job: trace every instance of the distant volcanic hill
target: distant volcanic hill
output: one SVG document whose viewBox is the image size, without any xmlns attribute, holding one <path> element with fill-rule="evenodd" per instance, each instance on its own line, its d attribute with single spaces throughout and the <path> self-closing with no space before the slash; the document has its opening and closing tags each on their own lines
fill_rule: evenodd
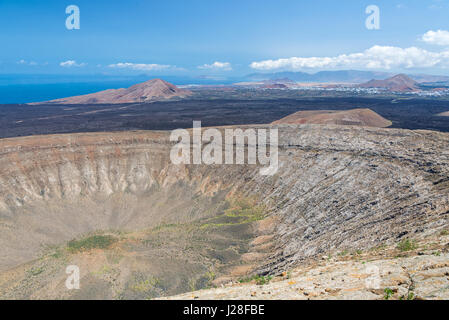
<svg viewBox="0 0 449 320">
<path fill-rule="evenodd" d="M 176 86 L 160 79 L 155 79 L 134 85 L 128 88 L 112 89 L 102 91 L 90 94 L 71 97 L 53 100 L 40 103 L 69 104 L 109 104 L 134 103 L 169 99 L 175 97 L 185 97 L 191 95 L 192 91 L 177 88 Z"/>
<path fill-rule="evenodd" d="M 352 125 L 372 127 L 389 127 L 392 123 L 375 112 L 369 109 L 353 109 L 351 110 L 340 111 L 326 110 L 300 111 L 272 123 L 275 124 L 325 124 L 348 125 Z"/>
<path fill-rule="evenodd" d="M 259 88 L 268 89 L 288 89 L 288 86 L 282 83 L 267 83 L 263 85 Z"/>
<path fill-rule="evenodd" d="M 367 88 L 384 88 L 391 91 L 404 92 L 411 91 L 415 91 L 419 90 L 418 83 L 405 74 L 399 74 L 384 80 L 372 80 L 362 84 L 358 87 Z"/>
<path fill-rule="evenodd" d="M 444 112 L 440 113 L 436 116 L 445 116 L 449 117 L 449 111 Z"/>
</svg>

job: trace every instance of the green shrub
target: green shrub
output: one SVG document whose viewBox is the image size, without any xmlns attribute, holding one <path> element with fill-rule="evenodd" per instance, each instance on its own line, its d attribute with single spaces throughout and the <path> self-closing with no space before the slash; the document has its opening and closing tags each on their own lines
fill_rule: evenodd
<svg viewBox="0 0 449 320">
<path fill-rule="evenodd" d="M 28 271 L 29 274 L 33 276 L 36 276 L 40 274 L 44 271 L 44 268 L 42 267 L 34 267 L 29 270 Z"/>
<path fill-rule="evenodd" d="M 401 295 L 400 300 L 415 300 L 415 294 L 412 292 L 410 292 L 406 295 L 408 296 L 402 296 Z"/>
<path fill-rule="evenodd" d="M 398 249 L 403 252 L 408 251 L 409 251 L 413 250 L 417 248 L 415 241 L 409 239 L 405 239 L 401 241 L 397 246 Z"/>
<path fill-rule="evenodd" d="M 389 288 L 385 288 L 384 291 L 385 295 L 384 293 L 384 298 L 385 300 L 389 300 L 393 295 L 394 294 L 393 290 Z"/>
<path fill-rule="evenodd" d="M 258 277 L 256 280 L 256 284 L 259 285 L 264 285 L 269 283 L 272 279 L 272 277 L 270 276 L 261 276 L 263 277 Z"/>
<path fill-rule="evenodd" d="M 73 253 L 83 251 L 94 249 L 106 249 L 110 247 L 114 243 L 118 240 L 116 238 L 110 235 L 94 235 L 78 240 L 73 240 L 69 241 L 67 246 L 69 251 Z"/>
<path fill-rule="evenodd" d="M 240 284 L 241 283 L 245 283 L 255 281 L 257 285 L 264 285 L 268 283 L 272 280 L 272 276 L 265 276 L 255 275 L 253 276 L 239 279 Z"/>
</svg>

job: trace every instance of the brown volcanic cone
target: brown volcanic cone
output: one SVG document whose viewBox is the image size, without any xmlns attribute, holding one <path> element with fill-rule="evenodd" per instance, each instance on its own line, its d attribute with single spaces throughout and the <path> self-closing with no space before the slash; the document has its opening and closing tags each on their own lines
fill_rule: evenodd
<svg viewBox="0 0 449 320">
<path fill-rule="evenodd" d="M 155 79 L 134 85 L 126 89 L 122 88 L 118 89 L 110 89 L 90 94 L 52 100 L 45 103 L 66 104 L 107 104 L 130 103 L 142 102 L 167 99 L 175 97 L 185 97 L 191 95 L 192 91 L 177 88 L 176 86 L 160 79 Z"/>
<path fill-rule="evenodd" d="M 436 115 L 438 116 L 449 116 L 449 111 L 445 112 L 443 112 Z"/>
<path fill-rule="evenodd" d="M 386 127 L 391 126 L 392 122 L 384 118 L 375 112 L 369 109 L 351 109 L 353 110 L 337 111 L 328 110 L 300 111 L 274 122 L 271 124 L 325 124 L 348 125 L 352 125 L 374 127 Z"/>
<path fill-rule="evenodd" d="M 393 77 L 383 80 L 372 80 L 368 82 L 362 84 L 358 87 L 367 88 L 384 88 L 393 91 L 401 92 L 412 91 L 418 91 L 418 83 L 406 75 L 404 74 L 399 74 Z"/>
</svg>

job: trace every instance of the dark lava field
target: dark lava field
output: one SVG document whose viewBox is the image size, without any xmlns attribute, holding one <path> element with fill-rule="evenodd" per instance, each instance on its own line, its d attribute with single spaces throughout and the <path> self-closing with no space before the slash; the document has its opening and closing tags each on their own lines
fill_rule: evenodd
<svg viewBox="0 0 449 320">
<path fill-rule="evenodd" d="M 147 103 L 114 105 L 51 105 L 0 105 L 0 138 L 46 134 L 85 132 L 143 130 L 170 130 L 180 128 L 192 128 L 192 120 L 202 120 L 202 126 L 215 126 L 249 124 L 267 124 L 300 110 L 344 110 L 358 108 L 369 108 L 393 122 L 392 128 L 421 129 L 449 132 L 449 117 L 436 116 L 441 112 L 449 111 L 449 102 L 444 100 L 419 98 L 403 98 L 329 97 L 260 99 L 248 98 L 233 98 L 227 99 L 222 98 L 214 99 L 201 98 Z"/>
</svg>

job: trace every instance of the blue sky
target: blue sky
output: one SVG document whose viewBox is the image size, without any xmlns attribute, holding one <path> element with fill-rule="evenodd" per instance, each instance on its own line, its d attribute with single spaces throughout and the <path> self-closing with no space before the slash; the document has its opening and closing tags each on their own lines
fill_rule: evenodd
<svg viewBox="0 0 449 320">
<path fill-rule="evenodd" d="M 149 0 L 103 1 L 0 0 L 0 73 L 79 74 L 147 74 L 229 76 L 236 76 L 254 72 L 270 72 L 286 70 L 310 72 L 339 69 L 364 69 L 449 74 L 449 0 L 390 0 L 386 1 L 324 0 L 307 1 L 295 0 L 258 1 L 252 0 L 211 0 L 153 1 Z M 365 8 L 369 5 L 377 5 L 380 10 L 380 30 L 368 30 L 365 26 L 366 15 Z M 66 30 L 66 6 L 74 4 L 80 8 L 80 30 Z"/>
</svg>

